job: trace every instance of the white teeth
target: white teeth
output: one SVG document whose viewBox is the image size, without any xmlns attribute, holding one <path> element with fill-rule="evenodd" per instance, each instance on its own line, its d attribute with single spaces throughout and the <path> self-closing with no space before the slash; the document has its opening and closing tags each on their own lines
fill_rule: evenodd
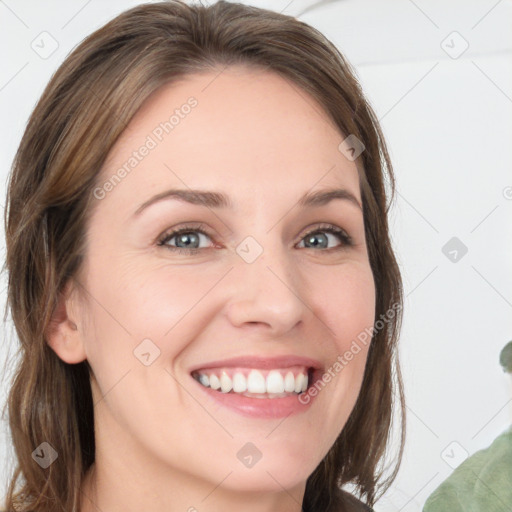
<svg viewBox="0 0 512 512">
<path fill-rule="evenodd" d="M 247 382 L 247 391 L 251 393 L 266 393 L 266 384 L 265 379 L 259 371 L 255 370 L 251 370 L 248 377 Z"/>
<path fill-rule="evenodd" d="M 279 371 L 275 370 L 271 370 L 267 376 L 266 383 L 266 393 L 284 393 L 284 381 L 283 377 Z"/>
<path fill-rule="evenodd" d="M 253 369 L 249 373 L 247 378 L 244 373 L 238 371 L 231 377 L 225 369 L 220 372 L 220 379 L 216 374 L 196 373 L 196 379 L 205 387 L 209 387 L 214 390 L 219 390 L 224 393 L 234 392 L 257 398 L 276 398 L 288 396 L 287 393 L 300 393 L 306 391 L 308 386 L 308 378 L 307 374 L 299 373 L 295 376 L 292 371 L 272 370 L 267 374 L 266 379 L 260 370 Z"/>
<path fill-rule="evenodd" d="M 230 377 L 224 372 L 222 372 L 222 374 L 220 378 L 221 390 L 224 393 L 228 393 L 232 388 L 232 382 Z"/>
<path fill-rule="evenodd" d="M 221 385 L 220 381 L 216 375 L 215 374 L 211 374 L 209 379 L 210 381 L 210 385 L 211 389 L 216 390 L 220 389 Z"/>
<path fill-rule="evenodd" d="M 294 392 L 295 390 L 295 378 L 292 372 L 288 372 L 284 380 L 284 391 L 287 392 Z"/>
<path fill-rule="evenodd" d="M 308 375 L 305 375 L 303 379 L 302 390 L 302 392 L 306 391 L 308 386 Z"/>
<path fill-rule="evenodd" d="M 204 374 L 200 374 L 199 376 L 199 380 L 203 386 L 208 387 L 209 387 L 209 380 L 208 376 Z"/>
<path fill-rule="evenodd" d="M 236 372 L 233 378 L 233 391 L 235 392 L 242 393 L 246 391 L 247 389 L 247 381 L 244 375 L 240 373 Z"/>
<path fill-rule="evenodd" d="M 296 377 L 295 382 L 295 387 L 294 391 L 299 394 L 302 390 L 304 377 L 302 374 L 300 374 Z"/>
</svg>

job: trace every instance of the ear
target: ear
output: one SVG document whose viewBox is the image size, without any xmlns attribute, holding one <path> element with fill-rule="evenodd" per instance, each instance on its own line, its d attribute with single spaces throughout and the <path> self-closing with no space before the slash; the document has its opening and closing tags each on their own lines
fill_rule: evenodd
<svg viewBox="0 0 512 512">
<path fill-rule="evenodd" d="M 70 364 L 75 364 L 81 362 L 87 358 L 83 340 L 83 333 L 77 328 L 77 318 L 80 310 L 76 298 L 77 291 L 74 284 L 74 280 L 70 279 L 59 296 L 58 302 L 45 333 L 45 338 L 48 344 L 59 357 L 63 361 Z"/>
</svg>

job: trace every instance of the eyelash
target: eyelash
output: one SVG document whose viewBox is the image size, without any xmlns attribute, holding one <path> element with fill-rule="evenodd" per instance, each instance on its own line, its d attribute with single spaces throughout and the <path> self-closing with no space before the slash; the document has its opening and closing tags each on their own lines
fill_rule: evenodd
<svg viewBox="0 0 512 512">
<path fill-rule="evenodd" d="M 192 255 L 204 250 L 204 248 L 193 248 L 189 249 L 165 245 L 168 241 L 177 236 L 184 233 L 196 232 L 205 235 L 211 239 L 213 238 L 208 232 L 203 229 L 203 225 L 198 226 L 185 226 L 179 229 L 163 234 L 161 238 L 158 239 L 157 246 L 164 246 L 170 250 L 181 254 Z M 329 252 L 343 249 L 350 246 L 353 246 L 353 240 L 345 231 L 332 224 L 321 224 L 302 236 L 301 241 L 308 236 L 321 232 L 331 233 L 338 236 L 342 242 L 340 246 L 328 249 L 323 249 L 323 252 Z M 305 247 L 305 249 L 315 249 L 313 248 Z"/>
</svg>

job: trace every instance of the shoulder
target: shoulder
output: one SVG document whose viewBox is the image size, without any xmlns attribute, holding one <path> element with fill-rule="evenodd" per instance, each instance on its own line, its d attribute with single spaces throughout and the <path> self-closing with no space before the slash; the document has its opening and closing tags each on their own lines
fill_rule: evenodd
<svg viewBox="0 0 512 512">
<path fill-rule="evenodd" d="M 341 493 L 343 497 L 344 507 L 343 512 L 374 512 L 372 508 L 365 504 L 347 491 L 342 490 Z"/>
<path fill-rule="evenodd" d="M 434 491 L 428 498 L 424 506 L 424 511 L 432 512 L 440 510 L 463 511 L 476 506 L 478 510 L 496 510 L 501 509 L 503 503 L 512 503 L 512 491 L 509 484 L 512 479 L 512 466 L 510 462 L 512 458 L 512 427 L 495 439 L 489 447 L 476 452 L 459 465 Z"/>
</svg>

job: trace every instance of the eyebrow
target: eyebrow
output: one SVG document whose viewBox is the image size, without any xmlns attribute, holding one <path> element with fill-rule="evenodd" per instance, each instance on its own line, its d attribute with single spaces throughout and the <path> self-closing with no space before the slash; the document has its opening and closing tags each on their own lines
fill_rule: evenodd
<svg viewBox="0 0 512 512">
<path fill-rule="evenodd" d="M 230 198 L 225 194 L 220 192 L 188 189 L 171 189 L 160 193 L 152 197 L 139 206 L 134 213 L 134 216 L 140 215 L 140 213 L 152 204 L 165 200 L 174 199 L 196 205 L 202 205 L 210 208 L 233 209 L 233 204 Z M 345 189 L 327 189 L 304 194 L 296 203 L 302 208 L 323 206 L 336 199 L 345 200 L 355 205 L 362 210 L 361 205 L 356 197 L 349 191 Z"/>
</svg>

